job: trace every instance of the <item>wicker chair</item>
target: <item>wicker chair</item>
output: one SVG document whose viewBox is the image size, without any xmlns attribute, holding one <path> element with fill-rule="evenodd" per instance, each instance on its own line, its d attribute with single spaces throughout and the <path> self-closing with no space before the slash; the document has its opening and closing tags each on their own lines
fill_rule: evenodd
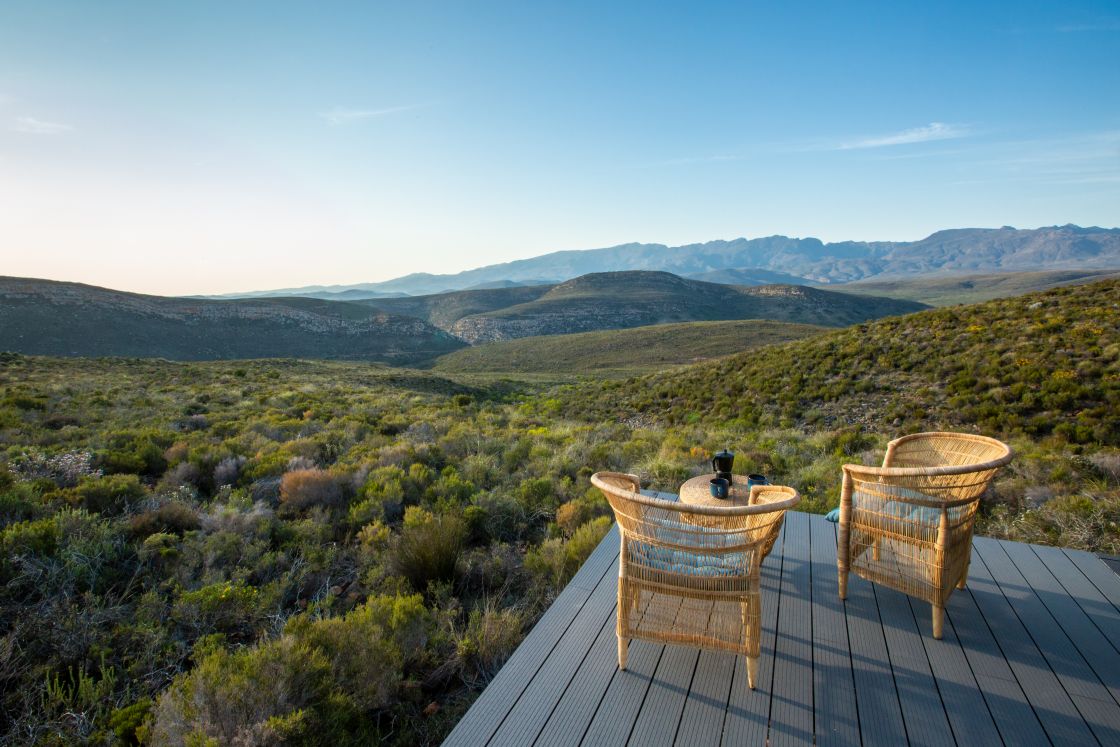
<svg viewBox="0 0 1120 747">
<path fill-rule="evenodd" d="M 996 473 L 1012 459 L 1012 450 L 1001 441 L 977 435 L 933 432 L 905 436 L 890 442 L 881 468 L 844 464 L 839 519 L 838 548 L 839 595 L 846 599 L 848 570 L 866 579 L 932 603 L 933 637 L 942 638 L 944 606 L 954 588 L 965 588 L 971 553 L 971 537 L 980 498 Z"/>
<path fill-rule="evenodd" d="M 754 688 L 760 657 L 760 564 L 778 536 L 785 511 L 800 500 L 796 490 L 781 486 L 753 486 L 748 506 L 715 507 L 690 505 L 640 495 L 638 477 L 627 474 L 603 472 L 592 475 L 591 482 L 607 496 L 619 524 L 621 540 L 619 570 L 617 626 L 619 667 L 625 669 L 629 639 L 640 639 L 736 653 L 746 655 L 749 687 Z"/>
</svg>

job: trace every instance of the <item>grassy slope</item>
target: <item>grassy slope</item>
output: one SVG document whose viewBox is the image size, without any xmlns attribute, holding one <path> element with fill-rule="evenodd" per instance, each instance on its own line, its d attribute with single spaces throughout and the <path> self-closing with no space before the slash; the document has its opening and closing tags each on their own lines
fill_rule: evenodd
<svg viewBox="0 0 1120 747">
<path fill-rule="evenodd" d="M 465 316 L 484 313 L 535 300 L 549 291 L 551 285 L 467 290 L 404 298 L 376 299 L 364 299 L 353 303 L 367 307 L 372 307 L 394 314 L 402 314 L 419 317 L 442 329 L 449 329 L 454 322 Z"/>
<path fill-rule="evenodd" d="M 873 280 L 826 286 L 830 289 L 854 294 L 882 296 L 916 301 L 934 306 L 975 303 L 1041 291 L 1060 286 L 1093 282 L 1120 274 L 1115 271 L 1090 271 L 1059 270 L 1034 272 L 978 274 Z"/>
<path fill-rule="evenodd" d="M 713 415 L 741 421 L 745 425 L 799 424 L 816 425 L 862 424 L 877 430 L 911 430 L 939 425 L 975 428 L 997 433 L 1022 433 L 1035 437 L 1056 433 L 1073 442 L 1120 445 L 1120 300 L 1120 280 L 1109 280 L 969 306 L 939 309 L 861 325 L 805 340 L 730 357 L 718 363 L 579 390 L 566 396 L 567 411 L 597 418 L 638 416 L 652 421 L 687 422 Z"/>
<path fill-rule="evenodd" d="M 418 318 L 388 315 L 360 304 L 305 298 L 218 300 L 172 298 L 129 293 L 75 283 L 0 277 L 0 349 L 40 355 L 160 357 L 177 360 L 196 360 L 283 357 L 372 360 L 408 365 L 462 347 L 462 342 Z"/>
<path fill-rule="evenodd" d="M 485 344 L 444 355 L 436 360 L 434 370 L 451 373 L 557 374 L 590 374 L 602 376 L 630 375 L 727 355 L 751 348 L 803 338 L 826 331 L 823 327 L 761 320 L 695 322 L 573 334 L 535 337 Z"/>
<path fill-rule="evenodd" d="M 837 326 L 887 315 L 916 311 L 922 306 L 888 298 L 869 299 L 836 292 L 798 286 L 765 286 L 741 287 L 685 279 L 667 272 L 635 272 L 592 273 L 558 285 L 533 301 L 488 312 L 480 316 L 495 318 L 527 318 L 539 315 L 567 315 L 584 312 L 597 313 L 609 318 L 615 310 L 625 313 L 644 311 L 653 319 L 659 315 L 666 317 L 665 321 L 704 321 L 734 319 L 766 319 Z"/>
</svg>

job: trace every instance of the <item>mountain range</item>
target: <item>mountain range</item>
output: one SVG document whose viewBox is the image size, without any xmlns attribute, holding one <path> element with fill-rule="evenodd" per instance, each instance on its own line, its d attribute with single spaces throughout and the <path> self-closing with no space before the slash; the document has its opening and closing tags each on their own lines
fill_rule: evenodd
<svg viewBox="0 0 1120 747">
<path fill-rule="evenodd" d="M 672 247 L 661 244 L 632 243 L 601 249 L 559 251 L 531 258 L 486 266 L 454 274 L 415 273 L 384 282 L 331 286 L 311 286 L 234 294 L 227 297 L 295 295 L 329 298 L 381 297 L 394 294 L 425 295 L 455 290 L 521 285 L 550 285 L 590 273 L 633 270 L 667 271 L 687 278 L 742 285 L 778 283 L 823 284 L 924 275 L 1037 270 L 1083 270 L 1120 268 L 1120 229 L 1066 225 L 1033 229 L 999 228 L 969 228 L 942 230 L 916 242 L 866 241 L 823 242 L 815 238 L 770 237 L 708 242 Z"/>
</svg>

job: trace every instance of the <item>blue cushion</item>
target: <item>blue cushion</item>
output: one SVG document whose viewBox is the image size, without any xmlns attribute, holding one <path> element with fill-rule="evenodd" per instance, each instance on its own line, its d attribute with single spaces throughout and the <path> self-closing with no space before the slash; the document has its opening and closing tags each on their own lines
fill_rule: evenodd
<svg viewBox="0 0 1120 747">
<path fill-rule="evenodd" d="M 737 575 L 742 572 L 743 553 L 732 553 L 721 555 L 698 555 L 692 552 L 655 546 L 636 539 L 628 543 L 632 560 L 641 565 L 663 571 L 700 576 L 726 576 Z M 657 538 L 670 544 L 693 545 L 696 541 L 698 526 L 668 519 L 646 519 L 658 526 Z M 742 537 L 712 533 L 708 539 L 718 544 L 723 543 L 729 546 L 740 543 Z"/>
<path fill-rule="evenodd" d="M 742 560 L 740 552 L 723 555 L 697 555 L 693 553 L 653 546 L 639 542 L 630 542 L 631 559 L 640 565 L 659 570 L 688 575 L 716 577 L 723 576 L 734 576 L 742 573 Z"/>
</svg>

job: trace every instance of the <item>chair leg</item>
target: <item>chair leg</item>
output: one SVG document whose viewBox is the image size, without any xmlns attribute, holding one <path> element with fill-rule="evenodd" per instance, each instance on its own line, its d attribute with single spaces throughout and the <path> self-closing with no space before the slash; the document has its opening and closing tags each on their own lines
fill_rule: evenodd
<svg viewBox="0 0 1120 747">
<path fill-rule="evenodd" d="M 967 582 L 969 569 L 969 565 L 967 562 L 961 576 L 961 577 L 956 586 L 957 589 L 965 589 Z"/>
<path fill-rule="evenodd" d="M 936 639 L 941 639 L 943 631 L 944 611 L 943 605 L 937 604 L 932 604 L 932 621 L 933 637 Z"/>
<path fill-rule="evenodd" d="M 748 680 L 748 685 L 751 690 L 755 689 L 756 683 L 758 676 L 760 661 L 760 657 L 756 656 L 757 657 L 746 657 Z"/>
<path fill-rule="evenodd" d="M 628 640 L 620 636 L 618 638 L 618 657 L 619 667 L 621 670 L 625 670 L 626 666 L 628 650 Z"/>
<path fill-rule="evenodd" d="M 848 572 L 843 570 L 838 572 L 839 593 L 839 597 L 841 600 L 845 600 L 847 596 L 847 592 Z"/>
</svg>

